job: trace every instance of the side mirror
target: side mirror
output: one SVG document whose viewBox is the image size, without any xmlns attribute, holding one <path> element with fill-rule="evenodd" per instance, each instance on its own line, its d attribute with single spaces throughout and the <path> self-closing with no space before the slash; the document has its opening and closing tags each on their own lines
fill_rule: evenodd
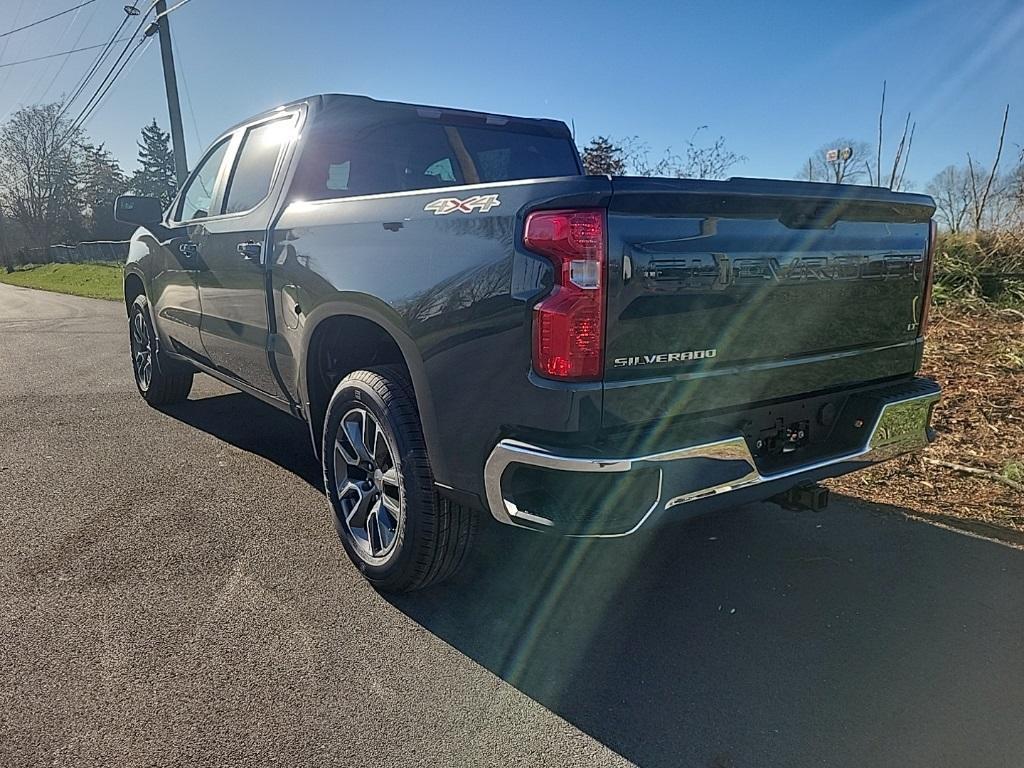
<svg viewBox="0 0 1024 768">
<path fill-rule="evenodd" d="M 161 224 L 163 217 L 163 209 L 161 201 L 157 198 L 145 196 L 121 195 L 116 200 L 114 206 L 114 217 L 117 222 L 142 226 L 151 226 Z"/>
</svg>

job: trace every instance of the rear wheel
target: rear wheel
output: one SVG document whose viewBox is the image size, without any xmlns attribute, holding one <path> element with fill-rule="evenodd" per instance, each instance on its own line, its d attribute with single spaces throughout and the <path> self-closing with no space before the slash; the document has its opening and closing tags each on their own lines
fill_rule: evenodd
<svg viewBox="0 0 1024 768">
<path fill-rule="evenodd" d="M 436 494 L 412 389 L 399 368 L 383 367 L 352 373 L 340 382 L 328 407 L 324 427 L 322 453 L 325 488 L 333 510 L 335 527 L 348 555 L 370 583 L 384 591 L 409 591 L 433 584 L 452 576 L 465 560 L 474 531 L 475 513 Z"/>
<path fill-rule="evenodd" d="M 144 295 L 140 295 L 133 302 L 129 316 L 129 334 L 134 376 L 139 392 L 148 403 L 155 405 L 175 403 L 186 399 L 192 386 L 194 371 L 185 365 L 170 359 L 158 351 L 155 330 L 152 324 L 148 301 Z"/>
</svg>

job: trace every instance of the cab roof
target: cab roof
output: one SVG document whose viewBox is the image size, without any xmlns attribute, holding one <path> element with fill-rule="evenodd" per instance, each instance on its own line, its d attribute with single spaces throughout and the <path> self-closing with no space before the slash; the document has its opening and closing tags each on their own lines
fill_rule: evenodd
<svg viewBox="0 0 1024 768">
<path fill-rule="evenodd" d="M 375 120 L 402 117 L 439 118 L 443 116 L 480 121 L 490 125 L 522 124 L 559 138 L 571 138 L 571 133 L 567 125 L 562 121 L 550 119 L 522 117 L 436 106 L 381 100 L 361 95 L 329 93 L 313 95 L 291 101 L 250 117 L 225 130 L 225 134 L 262 117 L 268 117 L 281 110 L 307 103 L 319 103 L 324 112 L 341 112 L 355 120 Z"/>
</svg>

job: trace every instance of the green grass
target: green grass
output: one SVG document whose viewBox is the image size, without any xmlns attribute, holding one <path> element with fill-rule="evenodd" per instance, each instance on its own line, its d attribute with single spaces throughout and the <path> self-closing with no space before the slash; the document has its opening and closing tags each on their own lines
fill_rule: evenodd
<svg viewBox="0 0 1024 768">
<path fill-rule="evenodd" d="M 1024 481 L 1024 462 L 1015 462 L 1011 461 L 1004 466 L 1001 471 L 1002 476 L 1012 481 L 1020 483 Z"/>
<path fill-rule="evenodd" d="M 123 269 L 120 264 L 99 262 L 86 264 L 53 264 L 23 267 L 9 274 L 0 268 L 0 282 L 20 286 L 86 297 L 118 301 L 123 299 Z"/>
</svg>

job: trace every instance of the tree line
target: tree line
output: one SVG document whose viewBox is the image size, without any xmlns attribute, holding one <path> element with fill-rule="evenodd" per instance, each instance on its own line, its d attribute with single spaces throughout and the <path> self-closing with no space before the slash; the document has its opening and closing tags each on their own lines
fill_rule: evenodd
<svg viewBox="0 0 1024 768">
<path fill-rule="evenodd" d="M 158 197 L 168 205 L 176 191 L 173 157 L 169 135 L 160 129 L 155 119 L 142 128 L 138 144 L 138 168 L 129 175 L 103 145 L 91 142 L 82 129 L 74 126 L 60 103 L 27 106 L 17 111 L 0 128 L 0 259 L 21 248 L 43 248 L 54 244 L 90 240 L 117 240 L 129 238 L 134 228 L 113 220 L 113 203 L 117 196 L 127 192 Z"/>
<path fill-rule="evenodd" d="M 173 154 L 168 133 L 161 130 L 155 119 L 141 129 L 136 170 L 129 175 L 102 144 L 93 143 L 80 127 L 74 126 L 60 103 L 22 107 L 0 127 L 0 260 L 20 248 L 39 248 L 58 243 L 128 239 L 133 228 L 112 220 L 113 201 L 124 192 L 157 197 L 168 206 L 176 191 Z M 1010 107 L 1006 107 L 993 163 L 983 167 L 969 153 L 964 164 L 947 166 L 923 187 L 936 201 L 936 216 L 945 229 L 954 233 L 1024 229 L 1024 149 L 1018 149 L 1013 167 L 1004 173 L 1000 168 Z M 729 148 L 723 136 L 712 137 L 706 126 L 700 126 L 677 151 L 670 147 L 658 155 L 637 135 L 620 139 L 604 135 L 595 136 L 579 150 L 587 173 L 723 180 L 746 158 Z M 884 133 L 885 89 L 883 85 L 876 143 L 841 136 L 817 149 L 794 176 L 799 179 L 837 183 L 865 183 L 901 191 L 915 188 L 905 175 L 916 128 L 910 112 L 902 122 L 902 134 L 887 140 Z"/>
<path fill-rule="evenodd" d="M 923 191 L 932 196 L 936 205 L 936 218 L 943 229 L 952 233 L 1007 232 L 1024 234 L 1024 148 L 1019 147 L 1008 171 L 1002 169 L 1009 110 L 1008 104 L 1003 114 L 992 164 L 983 166 L 969 152 L 964 163 L 948 165 L 924 185 Z M 917 187 L 906 175 L 917 125 L 909 111 L 903 117 L 898 135 L 885 136 L 887 84 L 883 81 L 875 142 L 839 136 L 811 153 L 793 177 L 797 179 L 819 182 L 872 185 L 904 192 Z M 681 154 L 669 148 L 652 160 L 649 146 L 635 136 L 619 139 L 606 135 L 595 136 L 579 150 L 586 172 L 593 174 L 651 176 L 702 179 L 724 179 L 746 158 L 729 149 L 723 136 L 707 141 L 703 125 L 685 143 Z"/>
</svg>

